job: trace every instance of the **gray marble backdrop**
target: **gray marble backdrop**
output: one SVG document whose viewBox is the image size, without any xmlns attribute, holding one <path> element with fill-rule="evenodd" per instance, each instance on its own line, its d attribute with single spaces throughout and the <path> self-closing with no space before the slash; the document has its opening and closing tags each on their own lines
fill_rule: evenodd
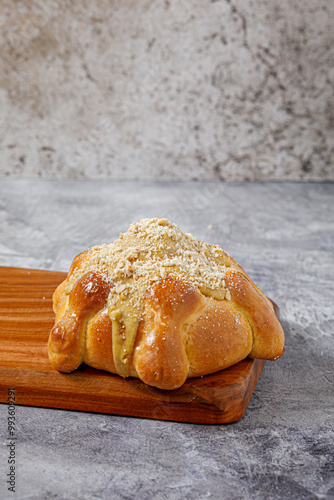
<svg viewBox="0 0 334 500">
<path fill-rule="evenodd" d="M 334 180 L 333 156 L 334 144 L 334 0 L 244 0 L 159 0 L 103 0 L 72 2 L 68 0 L 1 0 L 0 19 L 0 176 L 64 178 L 164 179 L 289 180 Z"/>
</svg>

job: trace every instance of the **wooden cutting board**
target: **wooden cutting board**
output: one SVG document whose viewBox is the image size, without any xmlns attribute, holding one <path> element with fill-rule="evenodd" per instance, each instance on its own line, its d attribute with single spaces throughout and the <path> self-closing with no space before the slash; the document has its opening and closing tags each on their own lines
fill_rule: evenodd
<svg viewBox="0 0 334 500">
<path fill-rule="evenodd" d="M 94 412 L 167 420 L 211 424 L 218 424 L 238 421 L 244 414 L 266 361 L 246 359 L 231 367 L 215 374 L 188 380 L 180 389 L 170 391 L 162 390 L 148 386 L 135 378 L 127 379 L 88 367 L 84 365 L 70 374 L 58 373 L 49 362 L 47 352 L 48 335 L 53 325 L 52 294 L 58 284 L 66 277 L 67 273 L 5 267 L 0 267 L 0 403 L 8 403 L 8 389 L 15 388 L 16 404 L 43 407 Z M 275 305 L 277 317 L 279 312 Z"/>
</svg>

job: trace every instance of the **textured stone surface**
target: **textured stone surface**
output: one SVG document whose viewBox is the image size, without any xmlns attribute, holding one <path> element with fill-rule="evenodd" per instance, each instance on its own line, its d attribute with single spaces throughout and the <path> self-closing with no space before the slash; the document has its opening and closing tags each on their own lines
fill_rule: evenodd
<svg viewBox="0 0 334 500">
<path fill-rule="evenodd" d="M 277 362 L 267 362 L 245 416 L 238 423 L 227 425 L 196 425 L 75 412 L 24 407 L 17 407 L 17 499 L 128 499 L 151 500 L 206 499 L 334 499 L 333 319 L 334 239 L 333 184 L 261 184 L 110 182 L 53 182 L 11 179 L 0 182 L 0 265 L 49 269 L 66 271 L 76 253 L 95 244 L 111 241 L 133 221 L 143 217 L 166 216 L 199 238 L 219 244 L 239 262 L 262 289 L 280 305 L 282 322 L 286 335 L 286 353 Z M 0 404 L 0 434 L 3 438 L 0 457 L 0 497 L 6 500 L 15 496 L 6 492 L 7 450 L 5 446 L 7 407 Z"/>
<path fill-rule="evenodd" d="M 16 2 L 3 0 L 0 15 L 0 175 L 48 177 L 53 178 L 93 178 L 97 177 L 153 179 L 166 178 L 248 180 L 334 180 L 333 156 L 334 146 L 334 4 L 332 0 L 281 1 L 199 0 L 141 1 L 127 0 L 120 2 L 105 0 L 75 2 L 55 0 L 24 0 Z"/>
</svg>

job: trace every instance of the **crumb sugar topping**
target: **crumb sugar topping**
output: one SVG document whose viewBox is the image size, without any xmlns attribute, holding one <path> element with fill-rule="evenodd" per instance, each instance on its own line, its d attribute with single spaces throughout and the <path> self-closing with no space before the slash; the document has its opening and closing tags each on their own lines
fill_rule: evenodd
<svg viewBox="0 0 334 500">
<path fill-rule="evenodd" d="M 78 278 L 89 270 L 97 269 L 106 274 L 115 285 L 111 290 L 110 300 L 117 299 L 119 295 L 124 299 L 131 299 L 131 297 L 143 295 L 151 284 L 172 275 L 181 277 L 195 285 L 204 295 L 213 295 L 219 291 L 220 298 L 226 297 L 225 274 L 225 269 L 230 266 L 230 256 L 218 246 L 202 242 L 189 233 L 184 234 L 177 225 L 172 223 L 167 219 L 154 218 L 132 223 L 126 233 L 120 234 L 119 239 L 110 244 L 92 247 L 88 252 L 84 268 L 80 267 L 75 270 L 69 281 L 70 288 Z"/>
<path fill-rule="evenodd" d="M 120 299 L 133 302 L 133 306 L 140 302 L 150 285 L 171 275 L 181 277 L 195 285 L 203 294 L 220 298 L 228 298 L 225 282 L 225 269 L 230 266 L 230 256 L 218 246 L 202 242 L 189 233 L 183 233 L 176 224 L 171 223 L 168 219 L 154 218 L 132 223 L 126 233 L 120 234 L 119 239 L 108 245 L 95 246 L 88 251 L 87 260 L 83 269 L 79 268 L 75 271 L 69 281 L 69 285 L 75 281 L 84 273 L 92 269 L 97 269 L 108 275 L 110 279 L 115 285 L 111 290 L 109 299 L 110 305 Z"/>
</svg>

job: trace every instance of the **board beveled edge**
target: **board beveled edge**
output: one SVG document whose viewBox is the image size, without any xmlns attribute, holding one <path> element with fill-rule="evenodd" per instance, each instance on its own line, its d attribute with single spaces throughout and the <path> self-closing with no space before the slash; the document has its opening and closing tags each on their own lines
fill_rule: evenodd
<svg viewBox="0 0 334 500">
<path fill-rule="evenodd" d="M 89 368 L 68 374 L 60 374 L 56 372 L 40 372 L 39 376 L 44 381 L 34 386 L 29 379 L 29 374 L 19 369 L 0 367 L 0 379 L 9 381 L 5 384 L 0 382 L 0 403 L 7 403 L 7 391 L 9 387 L 15 387 L 17 405 L 79 411 L 182 422 L 206 424 L 220 424 L 231 423 L 241 419 L 247 409 L 255 387 L 266 360 L 252 360 L 247 358 L 240 363 L 248 366 L 243 367 L 242 376 L 236 375 L 236 379 L 232 385 L 226 384 L 226 375 L 225 370 L 209 376 L 210 380 L 205 377 L 190 379 L 179 389 L 172 391 L 165 391 L 146 385 L 138 379 L 125 380 L 115 375 Z M 107 392 L 100 394 L 95 393 L 93 388 L 92 394 L 81 393 L 77 389 L 77 385 L 83 377 L 87 383 L 87 376 L 99 376 L 99 382 L 107 380 L 112 388 L 109 396 Z M 71 381 L 71 388 L 67 388 L 65 398 L 60 384 L 63 377 Z M 236 365 L 228 369 L 233 380 L 233 372 L 241 367 Z"/>
</svg>

